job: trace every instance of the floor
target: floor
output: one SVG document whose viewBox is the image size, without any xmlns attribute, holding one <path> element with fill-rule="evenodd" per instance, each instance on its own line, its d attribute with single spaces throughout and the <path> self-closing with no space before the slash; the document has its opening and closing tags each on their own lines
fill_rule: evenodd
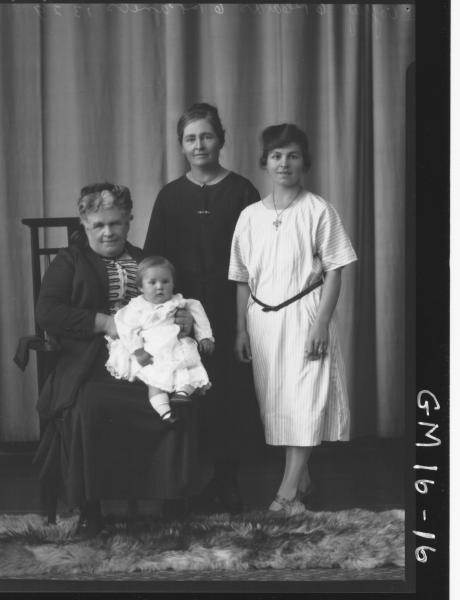
<svg viewBox="0 0 460 600">
<path fill-rule="evenodd" d="M 404 568 L 389 566 L 377 569 L 353 572 L 339 569 L 291 570 L 269 570 L 239 573 L 215 572 L 208 574 L 202 572 L 190 573 L 165 572 L 141 576 L 137 573 L 135 582 L 131 573 L 91 581 L 81 577 L 78 581 L 61 580 L 57 578 L 37 581 L 30 579 L 0 581 L 0 590 L 19 591 L 107 591 L 178 591 L 177 586 L 185 585 L 187 591 L 195 593 L 229 591 L 248 592 L 303 591 L 312 590 L 326 592 L 346 591 L 343 586 L 352 586 L 355 592 L 404 592 L 407 584 Z M 378 510 L 404 508 L 406 462 L 404 441 L 399 439 L 363 438 L 346 443 L 326 443 L 315 449 L 310 461 L 311 474 L 318 490 L 309 510 L 338 510 L 356 507 Z M 33 445 L 4 445 L 0 447 L 0 514 L 39 512 L 39 503 L 37 474 L 32 464 Z M 274 496 L 281 477 L 283 466 L 282 450 L 256 444 L 239 473 L 239 481 L 245 508 L 249 510 L 266 507 Z M 103 507 L 106 514 L 125 514 L 125 504 L 107 503 Z M 152 515 L 162 509 L 154 503 L 141 505 L 141 512 Z M 60 506 L 61 515 L 69 513 L 65 506 Z M 314 586 L 327 586 L 320 589 Z"/>
<path fill-rule="evenodd" d="M 325 443 L 314 450 L 310 462 L 311 473 L 317 489 L 311 508 L 321 510 L 336 510 L 357 507 L 379 510 L 404 507 L 404 480 L 405 466 L 403 441 L 398 439 L 361 438 L 348 443 Z M 0 448 L 0 513 L 26 513 L 39 511 L 39 503 L 37 473 L 32 464 L 33 444 L 3 444 Z M 263 508 L 273 499 L 281 478 L 283 467 L 283 454 L 280 448 L 258 447 L 250 455 L 250 459 L 240 467 L 239 480 L 242 496 L 246 509 Z M 116 512 L 120 509 L 115 502 L 105 507 L 106 512 Z M 148 512 L 156 508 L 146 505 L 140 508 Z M 61 506 L 60 510 L 65 511 L 67 507 Z"/>
</svg>

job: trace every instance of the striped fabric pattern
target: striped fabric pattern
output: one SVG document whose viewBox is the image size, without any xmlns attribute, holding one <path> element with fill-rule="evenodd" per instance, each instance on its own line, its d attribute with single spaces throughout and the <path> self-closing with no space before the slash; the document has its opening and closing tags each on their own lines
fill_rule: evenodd
<svg viewBox="0 0 460 600">
<path fill-rule="evenodd" d="M 108 278 L 109 306 L 110 314 L 114 314 L 119 308 L 127 304 L 130 299 L 139 295 L 139 291 L 136 284 L 137 262 L 127 253 L 125 253 L 119 257 L 113 258 L 102 257 L 106 267 Z"/>
<path fill-rule="evenodd" d="M 267 443 L 271 445 L 306 446 L 318 445 L 323 441 L 345 440 L 349 438 L 349 409 L 343 361 L 333 318 L 329 328 L 329 347 L 327 355 L 319 361 L 307 361 L 304 354 L 307 334 L 316 316 L 321 297 L 321 286 L 299 300 L 276 312 L 266 312 L 250 298 L 248 302 L 247 325 L 250 338 L 255 385 Z M 234 232 L 228 279 L 248 283 L 251 291 L 258 299 L 267 304 L 276 305 L 295 295 L 314 281 L 324 272 L 344 266 L 356 260 L 356 255 L 335 209 L 325 199 L 306 191 L 283 213 L 281 226 L 276 230 L 273 224 L 277 214 L 261 202 L 251 205 L 242 212 Z"/>
</svg>

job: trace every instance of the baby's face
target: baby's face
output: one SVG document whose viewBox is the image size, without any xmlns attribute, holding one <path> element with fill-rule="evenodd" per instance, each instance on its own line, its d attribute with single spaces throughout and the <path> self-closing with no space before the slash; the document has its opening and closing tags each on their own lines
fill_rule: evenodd
<svg viewBox="0 0 460 600">
<path fill-rule="evenodd" d="M 153 266 L 146 269 L 142 281 L 141 290 L 146 300 L 155 304 L 161 304 L 172 298 L 174 284 L 172 275 L 169 269 L 164 266 Z"/>
</svg>

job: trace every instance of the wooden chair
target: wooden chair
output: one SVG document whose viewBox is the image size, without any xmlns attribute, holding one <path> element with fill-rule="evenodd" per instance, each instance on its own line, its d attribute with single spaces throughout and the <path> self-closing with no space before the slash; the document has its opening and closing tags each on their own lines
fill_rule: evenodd
<svg viewBox="0 0 460 600">
<path fill-rule="evenodd" d="M 67 233 L 67 245 L 69 244 L 72 233 L 79 227 L 79 217 L 64 217 L 62 218 L 28 218 L 22 219 L 22 223 L 30 228 L 32 268 L 33 300 L 35 308 L 38 299 L 42 278 L 52 259 L 61 248 L 57 247 L 48 247 L 45 243 L 41 243 L 40 229 L 65 228 Z M 59 350 L 56 341 L 50 336 L 35 321 L 35 335 L 23 338 L 27 346 L 27 350 L 34 350 L 37 354 L 37 365 L 38 391 L 39 394 L 48 375 L 55 365 Z M 40 493 L 41 501 L 47 515 L 49 523 L 56 523 L 57 495 L 56 490 L 49 490 L 41 486 Z M 40 436 L 43 436 L 43 426 L 40 422 Z"/>
<path fill-rule="evenodd" d="M 67 244 L 69 244 L 71 235 L 79 226 L 79 217 L 65 217 L 63 218 L 30 218 L 22 219 L 22 223 L 30 228 L 32 269 L 33 301 L 35 307 L 37 302 L 43 275 L 53 258 L 62 247 L 48 247 L 46 245 L 41 245 L 40 236 L 40 229 L 55 228 L 66 228 L 67 232 Z M 37 365 L 38 387 L 39 392 L 40 392 L 48 374 L 53 367 L 57 349 L 55 341 L 47 335 L 35 321 L 35 339 L 31 339 L 28 344 L 29 348 L 37 352 Z"/>
</svg>

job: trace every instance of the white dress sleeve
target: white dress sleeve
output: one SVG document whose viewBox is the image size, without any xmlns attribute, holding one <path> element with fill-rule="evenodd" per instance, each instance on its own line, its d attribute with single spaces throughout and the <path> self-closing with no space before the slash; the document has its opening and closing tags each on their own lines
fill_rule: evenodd
<svg viewBox="0 0 460 600">
<path fill-rule="evenodd" d="M 214 338 L 209 320 L 201 303 L 197 300 L 193 299 L 188 299 L 184 301 L 186 306 L 190 311 L 194 320 L 194 335 L 196 340 L 199 341 L 203 339 L 210 339 L 214 342 Z"/>
<path fill-rule="evenodd" d="M 339 268 L 357 260 L 357 257 L 350 240 L 344 229 L 340 218 L 335 208 L 325 201 L 325 208 L 320 215 L 316 231 L 316 250 L 320 259 L 325 272 Z"/>
<path fill-rule="evenodd" d="M 244 247 L 247 242 L 247 238 L 248 220 L 244 210 L 240 215 L 235 228 L 232 240 L 229 266 L 228 279 L 234 281 L 247 283 L 249 279 L 249 273 L 244 258 Z"/>
<path fill-rule="evenodd" d="M 144 342 L 141 334 L 145 320 L 145 316 L 141 308 L 137 306 L 130 301 L 127 305 L 115 313 L 114 318 L 119 337 L 126 349 L 132 354 L 136 350 L 144 347 Z"/>
</svg>

